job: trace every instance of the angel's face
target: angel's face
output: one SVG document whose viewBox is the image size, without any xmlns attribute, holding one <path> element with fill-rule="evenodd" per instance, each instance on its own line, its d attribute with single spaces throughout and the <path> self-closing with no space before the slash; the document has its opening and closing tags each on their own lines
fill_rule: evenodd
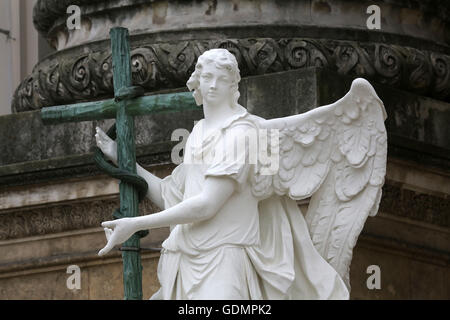
<svg viewBox="0 0 450 320">
<path fill-rule="evenodd" d="M 209 104 L 218 103 L 222 103 L 230 100 L 232 96 L 231 92 L 232 84 L 232 79 L 230 73 L 226 69 L 222 68 L 217 68 L 214 63 L 209 63 L 205 65 L 204 64 L 202 72 L 200 76 L 200 90 L 202 97 L 205 102 Z"/>
</svg>

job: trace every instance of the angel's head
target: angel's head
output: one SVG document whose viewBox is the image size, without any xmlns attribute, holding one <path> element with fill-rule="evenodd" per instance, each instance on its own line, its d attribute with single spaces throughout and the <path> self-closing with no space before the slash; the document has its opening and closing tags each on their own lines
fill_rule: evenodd
<svg viewBox="0 0 450 320">
<path fill-rule="evenodd" d="M 236 58 L 227 49 L 210 49 L 202 54 L 198 59 L 195 69 L 187 83 L 188 90 L 194 90 L 193 95 L 198 106 L 201 105 L 206 101 L 211 103 L 220 102 L 224 100 L 228 100 L 232 108 L 237 107 L 240 94 L 238 90 L 238 84 L 241 78 Z"/>
</svg>

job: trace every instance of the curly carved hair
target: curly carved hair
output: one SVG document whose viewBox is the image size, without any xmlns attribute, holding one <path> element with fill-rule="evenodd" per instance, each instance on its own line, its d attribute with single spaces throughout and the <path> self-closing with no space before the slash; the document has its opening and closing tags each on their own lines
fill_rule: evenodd
<svg viewBox="0 0 450 320">
<path fill-rule="evenodd" d="M 240 94 L 238 88 L 238 84 L 241 79 L 237 61 L 234 55 L 225 49 L 217 48 L 219 49 L 211 49 L 204 52 L 198 59 L 194 71 L 186 84 L 189 90 L 194 90 L 193 95 L 198 106 L 203 104 L 203 98 L 199 88 L 200 84 L 200 77 L 204 65 L 208 63 L 214 63 L 216 67 L 221 69 L 224 68 L 229 71 L 232 78 L 232 89 L 234 90 L 232 107 L 238 106 L 238 101 Z"/>
</svg>

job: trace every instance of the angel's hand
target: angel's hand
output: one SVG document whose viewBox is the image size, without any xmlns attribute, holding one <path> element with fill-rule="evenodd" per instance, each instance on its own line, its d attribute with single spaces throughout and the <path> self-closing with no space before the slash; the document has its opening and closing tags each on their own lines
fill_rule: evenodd
<svg viewBox="0 0 450 320">
<path fill-rule="evenodd" d="M 116 220 L 103 222 L 102 225 L 104 228 L 105 234 L 107 239 L 107 243 L 105 247 L 99 251 L 98 255 L 101 256 L 106 254 L 116 245 L 123 243 L 131 237 L 136 231 L 132 222 L 132 218 L 124 218 Z"/>
<path fill-rule="evenodd" d="M 108 136 L 101 128 L 97 127 L 96 128 L 96 132 L 95 137 L 97 146 L 100 148 L 107 158 L 113 162 L 113 163 L 117 164 L 117 143 Z"/>
</svg>

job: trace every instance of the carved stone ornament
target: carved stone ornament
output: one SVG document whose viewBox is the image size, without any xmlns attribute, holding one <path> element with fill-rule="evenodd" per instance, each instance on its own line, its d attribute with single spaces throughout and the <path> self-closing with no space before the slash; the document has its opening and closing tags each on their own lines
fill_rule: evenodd
<svg viewBox="0 0 450 320">
<path fill-rule="evenodd" d="M 194 70 L 195 62 L 204 51 L 213 48 L 226 48 L 237 58 L 242 77 L 316 66 L 331 69 L 341 74 L 370 79 L 379 83 L 448 101 L 450 97 L 450 55 L 396 45 L 333 40 L 320 40 L 304 38 L 248 38 L 244 39 L 205 40 L 181 41 L 177 43 L 158 43 L 141 45 L 131 50 L 133 84 L 141 86 L 150 92 L 162 89 L 182 87 Z M 106 47 L 98 50 L 86 46 L 82 53 L 74 54 L 70 49 L 49 57 L 37 65 L 33 73 L 22 82 L 15 92 L 12 107 L 13 112 L 27 111 L 54 105 L 69 104 L 79 101 L 113 97 L 112 67 L 110 51 Z"/>
<path fill-rule="evenodd" d="M 252 115 L 238 103 L 240 74 L 237 58 L 226 49 L 211 49 L 203 53 L 198 59 L 187 83 L 198 105 L 203 105 L 205 117 L 196 124 L 186 143 L 183 162 L 166 178 L 160 179 L 137 165 L 137 174 L 146 180 L 149 187 L 147 195 L 153 203 L 164 210 L 157 213 L 102 222 L 108 242 L 98 255 L 104 255 L 138 231 L 171 226 L 170 236 L 164 241 L 158 269 L 158 279 L 162 287 L 151 299 L 349 299 L 349 271 L 353 248 L 368 216 L 377 214 L 386 172 L 387 140 L 385 125 L 386 113 L 383 104 L 368 81 L 360 78 L 353 81 L 349 92 L 335 103 L 293 116 L 268 120 Z M 251 56 L 258 60 L 261 71 L 282 67 L 275 42 L 267 41 L 249 48 L 260 49 Z M 98 127 L 96 138 L 98 146 L 110 160 L 117 163 L 117 145 Z M 300 54 L 289 57 L 293 65 L 328 63 L 318 50 L 314 56 Z M 295 200 L 311 198 L 305 218 Z M 311 42 L 299 40 L 290 49 L 302 52 Z M 189 72 L 189 65 L 177 70 Z M 191 56 L 186 55 L 183 61 L 190 61 Z M 249 58 L 243 54 L 241 61 Z M 181 46 L 177 58 L 183 52 Z"/>
</svg>

